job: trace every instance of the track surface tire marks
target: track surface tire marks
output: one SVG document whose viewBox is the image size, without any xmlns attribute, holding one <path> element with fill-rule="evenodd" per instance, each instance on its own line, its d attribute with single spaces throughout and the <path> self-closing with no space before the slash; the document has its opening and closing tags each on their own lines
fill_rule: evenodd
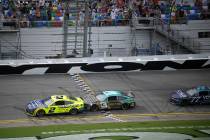
<svg viewBox="0 0 210 140">
<path fill-rule="evenodd" d="M 202 85 L 206 85 L 210 86 L 210 70 L 180 70 L 178 71 L 155 71 L 133 72 L 126 72 L 104 73 L 97 73 L 81 74 L 86 83 L 91 87 L 94 92 L 99 92 L 103 90 L 120 90 L 127 91 L 132 90 L 136 97 L 137 108 L 125 111 L 119 110 L 111 111 L 112 114 L 127 114 L 134 113 L 141 114 L 160 113 L 193 112 L 210 112 L 210 106 L 194 106 L 180 107 L 173 105 L 171 105 L 168 101 L 169 96 L 172 91 L 180 88 L 185 89 L 189 88 L 193 86 Z M 28 116 L 24 114 L 24 109 L 27 102 L 32 100 L 46 97 L 55 94 L 67 94 L 75 96 L 83 96 L 85 93 L 81 91 L 81 90 L 75 81 L 71 79 L 70 75 L 37 75 L 32 76 L 28 75 L 23 76 L 17 75 L 12 75 L 10 76 L 0 76 L 0 107 L 1 111 L 0 120 L 11 120 L 24 118 L 28 118 Z M 84 116 L 102 114 L 99 112 L 96 113 L 91 113 L 81 114 Z M 65 122 L 65 116 L 57 116 L 60 120 Z M 55 123 L 57 121 L 52 119 Z M 33 121 L 35 119 L 30 119 Z"/>
<path fill-rule="evenodd" d="M 137 104 L 137 108 L 133 110 L 129 110 L 127 113 L 137 112 L 140 113 L 162 113 L 185 112 L 209 112 L 210 109 L 208 105 L 196 106 L 191 106 L 181 107 L 173 105 L 168 102 L 169 97 L 172 91 L 179 89 L 187 89 L 199 85 L 206 85 L 210 86 L 210 74 L 210 70 L 181 70 L 177 71 L 153 71 L 125 73 L 105 73 L 83 74 L 88 84 L 92 86 L 96 92 L 103 90 L 122 90 L 126 91 L 131 90 L 135 95 L 136 100 Z M 112 111 L 113 113 L 117 111 Z"/>
</svg>

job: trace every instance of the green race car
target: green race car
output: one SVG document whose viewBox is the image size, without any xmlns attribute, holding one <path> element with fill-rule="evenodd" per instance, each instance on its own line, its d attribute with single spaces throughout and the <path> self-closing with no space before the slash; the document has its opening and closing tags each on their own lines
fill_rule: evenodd
<svg viewBox="0 0 210 140">
<path fill-rule="evenodd" d="M 136 105 L 134 98 L 134 94 L 131 92 L 126 92 L 114 90 L 110 91 L 103 91 L 97 95 L 95 96 L 90 96 L 90 95 L 83 97 L 83 99 L 85 103 L 85 108 L 88 110 L 95 111 L 99 110 L 114 109 L 121 109 L 126 110 L 132 108 L 134 108 Z"/>
<path fill-rule="evenodd" d="M 77 97 L 71 97 L 64 95 L 54 95 L 44 99 L 38 100 L 34 100 L 30 102 L 26 105 L 26 112 L 28 115 L 41 117 L 47 114 L 53 114 L 64 113 L 68 113 L 74 115 L 84 110 L 84 102 L 81 98 Z"/>
</svg>

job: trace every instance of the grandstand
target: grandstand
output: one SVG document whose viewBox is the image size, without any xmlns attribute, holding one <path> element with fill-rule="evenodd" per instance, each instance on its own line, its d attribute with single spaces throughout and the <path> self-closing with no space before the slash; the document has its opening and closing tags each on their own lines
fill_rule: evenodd
<svg viewBox="0 0 210 140">
<path fill-rule="evenodd" d="M 122 56 L 153 55 L 196 53 L 210 53 L 210 0 L 175 0 L 171 1 L 159 0 L 93 0 L 85 1 L 45 0 L 1 0 L 0 9 L 0 59 L 17 59 L 40 58 L 80 57 L 99 57 Z"/>
</svg>

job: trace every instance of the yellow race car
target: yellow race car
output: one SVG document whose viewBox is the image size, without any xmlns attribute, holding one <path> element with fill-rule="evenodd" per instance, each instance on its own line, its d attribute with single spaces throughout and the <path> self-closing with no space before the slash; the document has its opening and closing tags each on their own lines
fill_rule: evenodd
<svg viewBox="0 0 210 140">
<path fill-rule="evenodd" d="M 35 116 L 39 117 L 43 116 L 47 114 L 53 114 L 64 113 L 68 113 L 74 115 L 84 110 L 84 102 L 81 98 L 77 97 L 70 97 L 66 95 L 54 95 L 49 97 L 48 97 L 45 99 L 38 100 L 34 100 L 30 102 L 26 105 L 26 113 L 31 116 Z"/>
</svg>

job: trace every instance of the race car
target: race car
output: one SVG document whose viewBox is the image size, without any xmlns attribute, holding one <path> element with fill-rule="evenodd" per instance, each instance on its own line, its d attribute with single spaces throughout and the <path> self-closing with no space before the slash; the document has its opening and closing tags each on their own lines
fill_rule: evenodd
<svg viewBox="0 0 210 140">
<path fill-rule="evenodd" d="M 66 95 L 55 95 L 48 97 L 45 99 L 38 100 L 34 100 L 30 102 L 26 105 L 26 113 L 31 116 L 36 116 L 40 117 L 45 115 L 48 114 L 49 114 L 68 113 L 74 115 L 78 113 L 79 112 L 84 110 L 84 102 L 81 98 L 77 97 L 70 97 Z"/>
<path fill-rule="evenodd" d="M 131 93 L 125 93 L 122 91 L 116 91 L 112 90 L 114 91 L 103 91 L 95 96 L 88 95 L 83 98 L 83 99 L 85 103 L 86 109 L 93 111 L 109 109 L 121 109 L 126 110 L 130 108 L 134 108 L 136 104 L 134 100 L 134 95 Z"/>
<path fill-rule="evenodd" d="M 198 87 L 191 88 L 185 91 L 180 89 L 181 90 L 174 91 L 171 96 L 169 100 L 170 100 L 170 102 L 174 104 L 184 106 L 182 105 L 203 104 L 210 104 L 210 88 L 206 86 L 196 86 Z"/>
</svg>

